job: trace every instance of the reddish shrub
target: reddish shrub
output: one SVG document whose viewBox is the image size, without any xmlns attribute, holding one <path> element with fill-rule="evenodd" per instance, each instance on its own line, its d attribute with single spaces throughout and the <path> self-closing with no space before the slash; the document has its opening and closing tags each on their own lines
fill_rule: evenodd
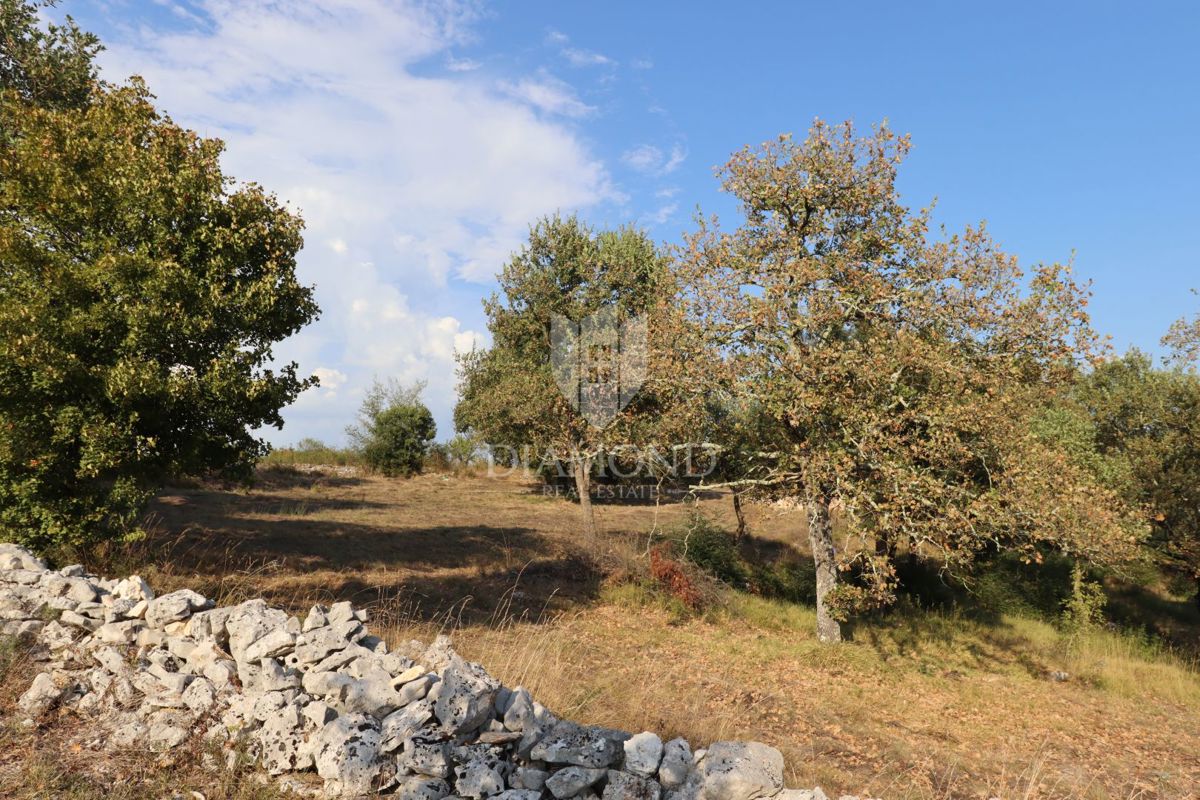
<svg viewBox="0 0 1200 800">
<path fill-rule="evenodd" d="M 690 609 L 694 610 L 700 607 L 702 598 L 700 593 L 692 580 L 685 572 L 680 563 L 670 557 L 669 551 L 661 544 L 650 551 L 650 565 L 652 577 L 672 595 Z"/>
</svg>

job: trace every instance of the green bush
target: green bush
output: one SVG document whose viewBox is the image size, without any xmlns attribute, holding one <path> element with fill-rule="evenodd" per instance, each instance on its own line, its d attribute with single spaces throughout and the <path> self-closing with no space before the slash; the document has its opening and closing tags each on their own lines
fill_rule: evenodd
<svg viewBox="0 0 1200 800">
<path fill-rule="evenodd" d="M 276 198 L 254 185 L 238 185 L 220 166 L 221 143 L 181 128 L 154 108 L 154 97 L 138 78 L 123 86 L 95 82 L 96 40 L 71 25 L 42 31 L 40 4 L 7 0 L 0 7 L 0 316 L 0 536 L 44 550 L 58 545 L 83 546 L 132 534 L 148 499 L 170 477 L 214 472 L 245 479 L 268 448 L 254 431 L 283 424 L 279 411 L 313 383 L 291 363 L 276 364 L 271 348 L 318 316 L 311 288 L 299 284 L 294 268 L 303 222 Z"/>
<path fill-rule="evenodd" d="M 367 466 L 387 476 L 410 476 L 421 472 L 436 435 L 436 426 L 430 410 L 419 400 L 423 384 L 405 387 L 393 381 L 386 384 L 376 382 L 367 395 L 360 412 L 358 424 L 348 429 L 348 434 Z"/>
<path fill-rule="evenodd" d="M 739 543 L 730 531 L 726 530 L 694 508 L 684 522 L 667 531 L 667 538 L 677 556 L 690 562 L 728 586 L 760 596 L 802 603 L 814 603 L 816 592 L 815 569 L 811 560 L 792 550 L 776 546 L 760 549 L 752 542 Z"/>
<path fill-rule="evenodd" d="M 303 438 L 295 445 L 290 447 L 274 448 L 259 461 L 260 466 L 270 467 L 303 464 L 338 466 L 358 466 L 364 464 L 360 453 L 348 448 L 336 448 L 314 438 Z"/>
<path fill-rule="evenodd" d="M 677 555 L 691 562 L 722 582 L 739 589 L 748 589 L 749 567 L 739 553 L 734 537 L 697 510 L 693 508 L 685 522 L 668 531 L 667 537 Z"/>
</svg>

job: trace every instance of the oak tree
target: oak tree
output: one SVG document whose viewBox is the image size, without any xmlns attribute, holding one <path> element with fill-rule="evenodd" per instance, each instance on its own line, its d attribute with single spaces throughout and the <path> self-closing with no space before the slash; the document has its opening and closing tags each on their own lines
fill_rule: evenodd
<svg viewBox="0 0 1200 800">
<path fill-rule="evenodd" d="M 723 187 L 740 202 L 744 221 L 732 232 L 704 219 L 679 252 L 680 300 L 721 358 L 695 362 L 712 368 L 689 376 L 697 390 L 719 384 L 760 408 L 776 422 L 782 438 L 772 450 L 753 453 L 758 468 L 736 484 L 764 495 L 794 497 L 807 509 L 808 535 L 817 574 L 818 637 L 828 642 L 841 639 L 840 621 L 855 610 L 892 601 L 896 585 L 895 557 L 900 550 L 939 561 L 945 570 L 965 571 L 980 551 L 1011 547 L 1036 560 L 1047 545 L 1088 558 L 1113 557 L 1138 535 L 1123 504 L 1051 441 L 1037 437 L 1029 421 L 1031 410 L 1070 385 L 1078 365 L 1092 354 L 1095 340 L 1085 312 L 1086 294 L 1062 265 L 1037 265 L 1028 275 L 979 228 L 941 239 L 930 234 L 930 211 L 913 212 L 901 203 L 896 187 L 897 170 L 909 149 L 909 140 L 883 127 L 860 139 L 849 124 L 836 128 L 817 121 L 803 143 L 788 136 L 736 153 L 721 172 Z"/>
<path fill-rule="evenodd" d="M 245 476 L 267 447 L 254 430 L 282 423 L 279 411 L 313 381 L 298 376 L 296 364 L 272 366 L 273 346 L 317 316 L 312 290 L 296 280 L 296 255 L 302 244 L 300 218 L 259 186 L 236 184 L 220 170 L 222 143 L 182 128 L 154 109 L 153 98 L 138 78 L 121 87 L 97 83 L 92 65 L 96 41 L 71 27 L 40 32 L 32 5 L 0 0 L 0 43 L 0 406 L 0 535 L 37 546 L 79 544 L 129 531 L 149 495 L 168 476 L 216 471 Z"/>
</svg>

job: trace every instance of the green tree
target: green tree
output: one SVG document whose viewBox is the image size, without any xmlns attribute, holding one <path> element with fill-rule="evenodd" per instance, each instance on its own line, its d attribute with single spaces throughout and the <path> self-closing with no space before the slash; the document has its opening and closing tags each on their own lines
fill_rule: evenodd
<svg viewBox="0 0 1200 800">
<path fill-rule="evenodd" d="M 1170 361 L 1183 368 L 1194 368 L 1200 360 L 1200 313 L 1189 317 L 1181 318 L 1174 323 L 1162 340 L 1162 344 L 1170 350 Z"/>
<path fill-rule="evenodd" d="M 1042 547 L 1055 547 L 1088 558 L 1117 557 L 1138 533 L 1123 505 L 1061 449 L 1032 433 L 1031 413 L 1071 384 L 1078 362 L 1091 353 L 1093 338 L 1084 309 L 1086 298 L 1063 266 L 1038 266 L 1029 277 L 979 229 L 938 241 L 929 236 L 929 211 L 914 214 L 900 203 L 894 180 L 910 143 L 884 128 L 860 140 L 848 124 L 839 129 L 817 122 L 802 144 L 786 137 L 736 154 L 723 170 L 723 187 L 740 201 L 746 221 L 731 234 L 704 220 L 680 252 L 681 296 L 718 359 L 695 362 L 716 369 L 690 375 L 696 387 L 724 386 L 768 413 L 781 431 L 780 446 L 755 455 L 759 468 L 740 483 L 763 494 L 796 498 L 805 505 L 817 579 L 818 636 L 826 642 L 841 639 L 840 620 L 853 610 L 891 602 L 897 580 L 893 555 L 902 547 L 915 556 L 935 558 L 948 570 L 966 571 L 980 552 L 1000 547 L 1017 549 L 1029 559 L 1040 559 Z M 842 518 L 844 533 L 835 541 L 834 518 Z"/>
<path fill-rule="evenodd" d="M 256 185 L 238 186 L 220 170 L 221 142 L 199 138 L 156 111 L 146 87 L 137 79 L 117 88 L 92 81 L 95 40 L 71 26 L 46 33 L 37 30 L 32 6 L 4 0 L 2 7 L 4 56 L 0 61 L 0 396 L 0 525 L 3 535 L 41 548 L 56 543 L 80 544 L 128 531 L 151 493 L 169 475 L 216 471 L 244 477 L 268 447 L 252 431 L 266 425 L 282 426 L 279 410 L 315 381 L 298 377 L 295 363 L 272 368 L 272 346 L 317 317 L 311 289 L 296 282 L 295 257 L 302 244 L 300 219 Z"/>
<path fill-rule="evenodd" d="M 421 382 L 407 387 L 393 380 L 387 383 L 376 381 L 368 392 L 360 409 L 358 422 L 346 429 L 352 445 L 361 455 L 368 466 L 389 477 L 415 475 L 421 471 L 425 458 L 436 436 L 436 424 L 430 411 L 419 398 L 425 386 Z"/>
<path fill-rule="evenodd" d="M 1109 359 L 1083 378 L 1075 396 L 1090 421 L 1095 453 L 1106 479 L 1130 501 L 1143 509 L 1152 528 L 1147 543 L 1159 564 L 1174 572 L 1189 576 L 1197 588 L 1197 603 L 1200 603 L 1200 375 L 1180 369 L 1156 369 L 1149 356 L 1134 350 L 1119 359 Z"/>
<path fill-rule="evenodd" d="M 58 109 L 78 109 L 86 106 L 97 83 L 94 58 L 101 48 L 99 41 L 94 35 L 80 30 L 69 16 L 61 26 L 51 24 L 43 31 L 37 24 L 39 8 L 53 7 L 54 2 L 26 2 L 22 0 L 0 0 L 0 87 L 13 93 L 20 101 L 43 108 Z"/>
<path fill-rule="evenodd" d="M 592 473 L 599 457 L 629 443 L 647 447 L 673 439 L 665 424 L 682 424 L 684 416 L 667 413 L 669 375 L 655 363 L 656 354 L 669 353 L 670 345 L 661 340 L 670 327 L 663 324 L 671 293 L 666 288 L 665 260 L 644 233 L 630 227 L 595 232 L 575 217 L 553 216 L 533 225 L 527 244 L 502 268 L 500 290 L 484 303 L 493 346 L 460 356 L 460 399 L 455 411 L 456 428 L 508 453 L 531 453 L 533 460 L 555 470 L 560 462 L 569 466 L 580 503 L 583 533 L 591 541 L 597 534 L 591 499 Z M 558 386 L 551 356 L 555 317 L 577 323 L 592 314 L 612 312 L 614 325 L 639 317 L 647 319 L 645 382 L 629 404 L 603 425 L 592 424 Z"/>
</svg>

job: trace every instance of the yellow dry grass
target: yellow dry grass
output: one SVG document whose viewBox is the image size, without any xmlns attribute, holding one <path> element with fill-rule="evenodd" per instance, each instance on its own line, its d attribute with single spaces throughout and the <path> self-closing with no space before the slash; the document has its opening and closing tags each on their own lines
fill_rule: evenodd
<svg viewBox="0 0 1200 800">
<path fill-rule="evenodd" d="M 1190 798 L 1200 785 L 1200 685 L 1195 665 L 1162 649 L 1113 632 L 1063 633 L 1047 623 L 1012 617 L 987 624 L 947 614 L 896 614 L 856 626 L 853 641 L 838 647 L 819 646 L 812 635 L 813 611 L 803 606 L 732 593 L 722 607 L 688 618 L 642 587 L 605 581 L 606 554 L 583 553 L 577 541 L 575 506 L 518 481 L 431 475 L 408 481 L 306 477 L 275 473 L 249 491 L 207 486 L 172 489 L 155 506 L 156 535 L 135 550 L 106 553 L 106 569 L 137 567 L 159 586 L 189 585 L 229 601 L 259 594 L 298 611 L 315 602 L 346 598 L 371 607 L 375 628 L 391 641 L 451 632 L 459 649 L 511 685 L 525 685 L 546 705 L 581 721 L 687 737 L 698 744 L 731 737 L 760 739 L 781 748 L 788 761 L 788 784 L 888 798 Z M 645 551 L 648 530 L 683 518 L 679 505 L 599 506 L 605 549 L 627 560 Z M 751 520 L 755 534 L 783 542 L 803 528 L 796 515 L 759 509 Z M 728 519 L 726 500 L 705 500 L 707 512 Z M 1064 683 L 1049 678 L 1057 670 L 1071 675 Z"/>
</svg>

